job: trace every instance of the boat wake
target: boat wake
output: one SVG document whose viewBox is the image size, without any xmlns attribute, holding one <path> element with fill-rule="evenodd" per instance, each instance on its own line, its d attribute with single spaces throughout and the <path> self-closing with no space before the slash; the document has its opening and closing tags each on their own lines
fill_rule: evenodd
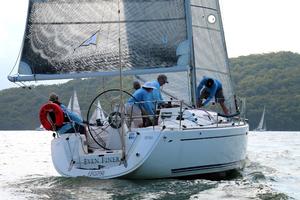
<svg viewBox="0 0 300 200">
<path fill-rule="evenodd" d="M 134 180 L 116 179 L 104 180 L 92 179 L 84 177 L 71 178 L 51 176 L 52 177 L 43 177 L 39 175 L 35 175 L 27 176 L 16 184 L 10 184 L 9 187 L 13 189 L 15 194 L 21 193 L 29 198 L 36 199 L 126 199 L 214 199 L 293 199 L 286 194 L 276 191 L 271 184 L 276 182 L 276 170 L 270 167 L 262 165 L 260 163 L 247 160 L 245 170 L 232 172 L 227 176 L 220 180 L 196 179 L 198 178 L 190 179 L 167 179 L 145 180 Z M 271 173 L 275 176 L 270 176 Z"/>
</svg>

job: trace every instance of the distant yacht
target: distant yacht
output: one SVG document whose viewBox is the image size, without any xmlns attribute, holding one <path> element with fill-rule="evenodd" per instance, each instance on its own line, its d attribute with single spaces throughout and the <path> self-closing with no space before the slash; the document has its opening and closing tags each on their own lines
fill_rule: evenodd
<svg viewBox="0 0 300 200">
<path fill-rule="evenodd" d="M 34 130 L 39 131 L 46 131 L 46 130 L 43 126 L 42 124 Z"/>
<path fill-rule="evenodd" d="M 99 100 L 98 100 L 96 109 L 94 111 L 92 115 L 90 121 L 89 119 L 89 123 L 92 123 L 90 124 L 94 123 L 94 124 L 103 122 L 106 118 L 101 105 Z"/>
<path fill-rule="evenodd" d="M 67 108 L 73 112 L 74 112 L 80 116 L 82 117 L 80 108 L 78 99 L 76 90 L 74 90 L 74 92 L 72 96 L 71 96 L 69 101 L 68 106 Z"/>
<path fill-rule="evenodd" d="M 257 128 L 253 130 L 256 131 L 266 131 L 267 130 L 266 126 L 265 115 L 265 107 L 264 107 L 260 122 L 259 123 Z"/>
</svg>

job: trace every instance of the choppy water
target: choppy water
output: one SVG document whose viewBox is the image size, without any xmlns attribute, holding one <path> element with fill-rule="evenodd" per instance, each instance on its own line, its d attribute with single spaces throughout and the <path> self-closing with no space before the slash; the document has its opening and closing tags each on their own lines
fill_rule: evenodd
<svg viewBox="0 0 300 200">
<path fill-rule="evenodd" d="M 248 159 L 245 169 L 230 179 L 217 181 L 201 179 L 185 180 L 173 179 L 151 180 L 138 181 L 132 180 L 99 180 L 84 178 L 70 178 L 60 177 L 52 166 L 50 151 L 51 134 L 42 132 L 23 131 L 21 132 L 8 132 L 0 131 L 1 142 L 0 147 L 0 200 L 13 199 L 88 199 L 176 199 L 180 200 L 185 199 L 262 199 L 266 200 L 273 199 L 277 200 L 282 199 L 300 199 L 300 132 L 264 132 L 256 133 L 250 132 L 249 136 L 248 153 Z"/>
</svg>

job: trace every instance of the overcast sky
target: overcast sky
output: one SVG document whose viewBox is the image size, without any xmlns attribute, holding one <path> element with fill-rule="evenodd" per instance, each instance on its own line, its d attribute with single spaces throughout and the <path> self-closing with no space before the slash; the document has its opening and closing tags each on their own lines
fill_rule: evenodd
<svg viewBox="0 0 300 200">
<path fill-rule="evenodd" d="M 230 57 L 236 57 L 242 55 L 283 51 L 290 51 L 300 53 L 300 30 L 299 26 L 300 14 L 299 10 L 300 6 L 300 0 L 220 0 L 222 14 L 228 53 Z M 7 76 L 13 67 L 19 53 L 23 36 L 28 0 L 10 0 L 1 2 L 0 13 L 0 90 L 11 87 L 16 85 L 7 81 Z"/>
</svg>

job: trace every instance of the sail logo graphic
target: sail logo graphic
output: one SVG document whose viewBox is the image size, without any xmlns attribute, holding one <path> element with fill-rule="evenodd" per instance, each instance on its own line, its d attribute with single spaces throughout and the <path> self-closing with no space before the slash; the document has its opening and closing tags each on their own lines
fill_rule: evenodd
<svg viewBox="0 0 300 200">
<path fill-rule="evenodd" d="M 96 47 L 98 38 L 98 32 L 100 31 L 98 31 L 92 35 L 87 39 L 82 42 L 78 47 L 74 48 L 74 50 L 75 52 L 78 48 L 82 47 L 86 47 L 91 45 L 95 45 Z"/>
<path fill-rule="evenodd" d="M 80 46 L 83 46 L 96 45 L 97 39 L 97 33 L 95 33 L 95 34 L 90 37 L 90 38 L 83 42 Z"/>
</svg>

